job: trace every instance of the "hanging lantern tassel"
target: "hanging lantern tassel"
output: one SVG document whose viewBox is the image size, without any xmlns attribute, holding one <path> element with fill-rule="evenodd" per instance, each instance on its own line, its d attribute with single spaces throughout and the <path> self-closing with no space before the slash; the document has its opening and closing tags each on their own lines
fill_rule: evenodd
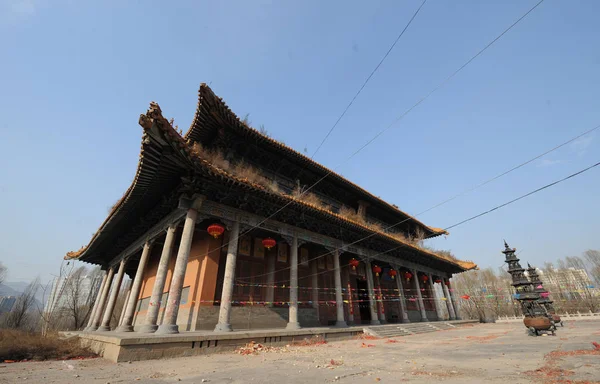
<svg viewBox="0 0 600 384">
<path fill-rule="evenodd" d="M 262 243 L 265 248 L 269 250 L 274 247 L 277 243 L 275 242 L 277 241 L 272 238 L 266 238 L 262 240 Z"/>
<path fill-rule="evenodd" d="M 470 299 L 470 296 L 468 295 L 463 295 L 460 297 L 466 300 Z"/>
<path fill-rule="evenodd" d="M 354 270 L 355 271 L 357 267 L 358 267 L 360 262 L 357 259 L 353 258 L 350 260 L 350 264 L 352 268 L 352 270 Z"/>
<path fill-rule="evenodd" d="M 397 271 L 393 269 L 390 269 L 388 273 L 391 278 L 391 279 L 395 279 L 396 274 L 397 276 Z"/>
<path fill-rule="evenodd" d="M 207 232 L 212 236 L 215 238 L 217 238 L 224 233 L 225 229 L 223 225 L 216 223 L 214 224 L 212 224 L 207 227 Z"/>
<path fill-rule="evenodd" d="M 378 277 L 382 270 L 380 266 L 375 265 L 373 268 L 373 271 L 376 275 Z"/>
</svg>

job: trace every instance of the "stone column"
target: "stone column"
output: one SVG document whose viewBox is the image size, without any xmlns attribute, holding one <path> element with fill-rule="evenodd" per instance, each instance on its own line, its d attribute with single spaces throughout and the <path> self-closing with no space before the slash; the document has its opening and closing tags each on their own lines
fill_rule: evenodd
<svg viewBox="0 0 600 384">
<path fill-rule="evenodd" d="M 441 310 L 440 310 L 434 283 L 433 276 L 432 274 L 428 274 L 429 278 L 430 288 L 432 294 L 432 298 L 434 302 L 437 320 L 439 321 L 442 320 L 442 315 Z"/>
<path fill-rule="evenodd" d="M 417 294 L 421 315 L 421 321 L 425 322 L 429 321 L 426 315 L 426 313 L 422 296 L 421 291 L 418 275 L 417 271 L 413 269 L 412 273 L 414 274 L 415 287 Z"/>
<path fill-rule="evenodd" d="M 94 318 L 90 331 L 94 331 L 97 330 L 101 322 L 104 311 L 112 283 L 114 275 L 114 267 L 110 267 L 108 271 L 105 284 L 101 293 L 101 298 L 96 312 Z"/>
<path fill-rule="evenodd" d="M 117 274 L 114 278 L 113 286 L 108 303 L 104 312 L 102 323 L 96 331 L 110 331 L 110 323 L 114 309 L 118 296 L 120 290 L 126 264 L 126 260 L 122 259 L 120 263 L 119 268 Z"/>
<path fill-rule="evenodd" d="M 141 288 L 144 272 L 151 250 L 152 243 L 148 240 L 144 245 L 142 253 L 134 279 L 131 286 L 130 293 L 124 312 L 125 313 L 122 324 L 117 330 L 123 332 L 133 332 L 133 320 L 137 303 Z"/>
<path fill-rule="evenodd" d="M 353 307 L 352 308 L 353 303 L 351 286 L 350 279 L 350 273 L 349 268 L 350 267 L 346 266 L 342 269 L 343 277 L 343 285 L 346 289 L 347 296 L 348 302 L 348 323 L 351 324 L 354 322 Z"/>
<path fill-rule="evenodd" d="M 231 332 L 232 328 L 230 323 L 231 309 L 231 302 L 233 294 L 233 289 L 235 276 L 236 262 L 238 247 L 238 241 L 240 229 L 240 225 L 238 221 L 234 221 L 231 227 L 231 231 L 229 237 L 227 255 L 221 299 L 218 322 L 215 327 L 214 331 L 219 332 Z"/>
<path fill-rule="evenodd" d="M 456 294 L 454 290 L 450 284 L 449 279 L 448 280 L 449 285 L 448 288 L 452 304 L 454 309 L 456 320 L 461 320 L 460 315 L 460 311 L 459 302 L 457 301 Z"/>
<path fill-rule="evenodd" d="M 380 323 L 377 312 L 376 308 L 377 302 L 376 304 L 375 297 L 376 293 L 374 287 L 372 272 L 372 267 L 369 261 L 365 260 L 365 264 L 367 281 L 369 300 L 369 305 L 371 320 L 371 325 L 379 325 Z"/>
<path fill-rule="evenodd" d="M 267 280 L 266 284 L 267 284 L 265 301 L 270 304 L 267 304 L 268 307 L 273 307 L 274 297 L 274 291 L 275 273 L 277 254 L 278 245 L 273 252 L 268 252 L 267 263 Z"/>
<path fill-rule="evenodd" d="M 313 308 L 317 309 L 317 317 L 319 317 L 319 301 L 318 278 L 318 271 L 317 260 L 309 260 L 310 265 L 311 281 L 311 299 Z"/>
<path fill-rule="evenodd" d="M 91 330 L 94 319 L 101 301 L 102 292 L 103 292 L 107 279 L 107 274 L 105 271 L 102 278 L 101 284 L 96 295 L 95 301 L 87 326 L 84 330 L 85 331 L 89 331 Z"/>
<path fill-rule="evenodd" d="M 286 329 L 299 329 L 300 325 L 298 321 L 298 246 L 298 239 L 295 233 L 291 240 L 290 249 L 290 279 L 289 310 L 289 320 Z"/>
<path fill-rule="evenodd" d="M 376 297 L 378 309 L 378 316 L 381 324 L 385 324 L 386 322 L 385 310 L 384 306 L 382 293 L 380 279 L 382 277 L 375 277 L 376 291 Z"/>
<path fill-rule="evenodd" d="M 122 325 L 123 319 L 124 319 L 127 306 L 130 299 L 131 293 L 131 286 L 129 286 L 126 291 L 127 292 L 126 295 L 123 307 L 121 313 L 116 331 L 119 331 L 119 327 Z"/>
<path fill-rule="evenodd" d="M 406 309 L 405 293 L 404 292 L 402 280 L 403 277 L 401 276 L 399 268 L 396 267 L 396 271 L 398 271 L 396 278 L 397 280 L 397 286 L 399 293 L 399 303 L 401 314 L 401 322 L 404 323 L 410 323 Z"/>
<path fill-rule="evenodd" d="M 442 281 L 444 294 L 446 299 L 446 303 L 448 308 L 449 316 L 450 320 L 456 320 L 456 315 L 455 313 L 453 304 L 449 293 L 448 286 L 446 285 L 447 279 L 443 278 Z"/>
<path fill-rule="evenodd" d="M 168 228 L 159 263 L 157 270 L 150 300 L 144 323 L 140 328 L 140 332 L 150 333 L 156 331 L 158 327 L 157 323 L 160 306 L 167 275 L 170 256 L 171 256 L 177 224 L 173 223 Z"/>
<path fill-rule="evenodd" d="M 158 328 L 156 332 L 163 334 L 170 334 L 179 333 L 179 329 L 177 324 L 177 320 L 183 285 L 193 238 L 197 216 L 197 212 L 194 208 L 190 208 L 187 212 L 183 230 L 174 268 L 168 296 L 168 300 L 164 315 L 163 322 Z"/>
<path fill-rule="evenodd" d="M 336 327 L 346 327 L 347 325 L 344 318 L 344 309 L 342 291 L 341 275 L 340 260 L 340 253 L 338 249 L 333 250 L 334 266 L 334 276 L 336 295 L 336 314 L 337 316 Z"/>
</svg>

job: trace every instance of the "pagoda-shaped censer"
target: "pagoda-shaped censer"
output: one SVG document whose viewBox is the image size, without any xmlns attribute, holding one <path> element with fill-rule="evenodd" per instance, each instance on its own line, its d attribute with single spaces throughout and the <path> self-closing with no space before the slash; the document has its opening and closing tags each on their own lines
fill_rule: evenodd
<svg viewBox="0 0 600 384">
<path fill-rule="evenodd" d="M 539 294 L 540 298 L 539 298 L 538 302 L 546 311 L 551 318 L 555 325 L 558 324 L 564 326 L 560 317 L 556 312 L 553 306 L 553 300 L 551 300 L 549 296 L 549 292 L 545 290 L 535 267 L 532 267 L 528 262 L 528 273 L 529 279 L 534 288 L 534 291 Z"/>
<path fill-rule="evenodd" d="M 549 331 L 554 334 L 555 329 L 554 323 L 545 310 L 539 303 L 540 296 L 525 274 L 525 269 L 521 267 L 519 260 L 515 254 L 517 248 L 510 248 L 505 240 L 505 250 L 501 252 L 505 254 L 505 261 L 508 265 L 508 271 L 511 275 L 512 279 L 512 285 L 515 289 L 515 298 L 519 301 L 524 318 L 524 324 L 528 329 L 531 335 L 538 335 L 544 331 Z"/>
</svg>

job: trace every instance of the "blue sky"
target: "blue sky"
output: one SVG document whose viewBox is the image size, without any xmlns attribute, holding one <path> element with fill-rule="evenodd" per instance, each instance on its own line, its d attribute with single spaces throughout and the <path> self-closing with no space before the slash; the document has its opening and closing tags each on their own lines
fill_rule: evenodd
<svg viewBox="0 0 600 384">
<path fill-rule="evenodd" d="M 185 132 L 194 114 L 198 85 L 206 81 L 240 117 L 248 113 L 254 126 L 264 125 L 272 136 L 301 151 L 313 152 L 343 109 L 419 5 L 421 1 L 323 1 L 154 2 L 6 0 L 0 3 L 0 40 L 4 60 L 0 61 L 0 106 L 2 110 L 0 150 L 0 260 L 9 267 L 9 281 L 23 281 L 57 272 L 62 255 L 87 243 L 105 217 L 109 208 L 127 189 L 135 173 L 141 136 L 137 120 L 153 99 Z M 367 148 L 337 169 L 341 174 L 411 214 L 422 211 L 600 123 L 600 73 L 599 26 L 600 2 L 547 0 L 468 67 Z M 333 168 L 427 93 L 532 6 L 536 1 L 429 1 L 315 158 Z M 460 258 L 473 260 L 483 267 L 502 265 L 502 238 L 522 250 L 521 258 L 536 264 L 600 247 L 600 168 L 452 230 L 450 237 L 433 240 L 431 246 L 452 250 Z M 443 228 L 599 161 L 600 130 L 536 162 L 420 217 L 431 225 Z"/>
</svg>

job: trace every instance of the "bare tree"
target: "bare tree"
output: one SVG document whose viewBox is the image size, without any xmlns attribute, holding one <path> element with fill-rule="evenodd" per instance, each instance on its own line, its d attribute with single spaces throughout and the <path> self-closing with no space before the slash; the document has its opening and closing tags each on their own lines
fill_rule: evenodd
<svg viewBox="0 0 600 384">
<path fill-rule="evenodd" d="M 78 330 L 82 328 L 89 318 L 93 305 L 95 299 L 98 292 L 102 276 L 100 269 L 94 269 L 90 274 L 85 266 L 81 266 L 65 277 L 62 296 L 64 301 L 60 303 L 62 311 L 69 316 L 72 321 L 71 325 L 73 329 Z"/>
<path fill-rule="evenodd" d="M 590 274 L 595 282 L 595 283 L 600 285 L 600 250 L 587 250 L 584 254 L 584 256 L 590 266 L 589 270 Z"/>
<path fill-rule="evenodd" d="M 41 331 L 44 336 L 48 333 L 49 330 L 58 330 L 64 328 L 65 319 L 61 316 L 60 309 L 60 302 L 64 291 L 65 283 L 65 278 L 71 274 L 74 268 L 74 263 L 63 261 L 60 266 L 58 275 L 46 285 L 41 287 L 45 300 L 39 313 L 41 321 Z"/>
<path fill-rule="evenodd" d="M 21 295 L 17 299 L 11 311 L 6 314 L 3 319 L 3 327 L 13 329 L 33 330 L 36 324 L 34 324 L 35 313 L 33 307 L 35 303 L 35 296 L 39 288 L 39 278 L 37 278 L 29 284 Z"/>
<path fill-rule="evenodd" d="M 0 261 L 0 283 L 1 285 L 4 281 L 6 277 L 7 269 Z"/>
</svg>

